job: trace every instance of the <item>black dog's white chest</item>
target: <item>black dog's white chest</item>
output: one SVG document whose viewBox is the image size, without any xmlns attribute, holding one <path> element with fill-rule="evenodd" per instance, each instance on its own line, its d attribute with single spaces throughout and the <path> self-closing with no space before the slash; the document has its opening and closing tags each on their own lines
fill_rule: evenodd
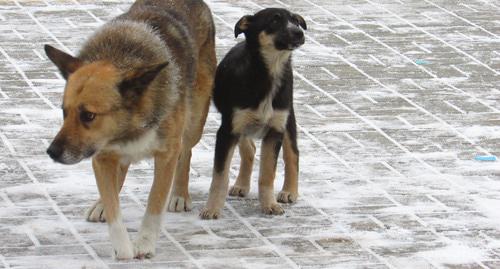
<svg viewBox="0 0 500 269">
<path fill-rule="evenodd" d="M 273 105 L 273 100 L 280 90 L 282 90 L 283 78 L 283 72 L 290 56 L 290 52 L 279 52 L 273 49 L 262 49 L 261 54 L 268 71 L 268 75 L 271 79 L 270 90 L 260 102 L 257 108 L 248 108 L 244 109 L 234 108 L 232 120 L 232 127 L 233 133 L 254 137 L 261 137 L 271 128 L 278 132 L 282 132 L 285 130 L 289 112 L 289 109 L 276 109 Z"/>
<path fill-rule="evenodd" d="M 284 132 L 289 112 L 288 109 L 277 109 L 273 107 L 273 99 L 280 86 L 279 80 L 272 84 L 272 89 L 264 99 L 259 104 L 257 108 L 247 108 L 243 109 L 235 108 L 233 112 L 232 123 L 232 129 L 233 133 L 253 137 L 260 137 L 264 134 L 271 128 L 279 132 Z"/>
</svg>

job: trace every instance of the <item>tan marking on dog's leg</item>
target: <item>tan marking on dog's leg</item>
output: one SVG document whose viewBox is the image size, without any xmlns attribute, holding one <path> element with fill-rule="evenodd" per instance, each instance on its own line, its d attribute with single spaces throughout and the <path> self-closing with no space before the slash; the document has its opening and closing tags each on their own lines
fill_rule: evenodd
<svg viewBox="0 0 500 269">
<path fill-rule="evenodd" d="M 275 139 L 266 139 L 266 137 L 262 140 L 261 152 L 261 156 L 259 176 L 259 199 L 262 211 L 265 214 L 279 215 L 284 213 L 283 209 L 277 202 L 274 193 L 274 182 L 276 170 L 277 160 L 276 143 L 277 143 Z"/>
<path fill-rule="evenodd" d="M 245 197 L 248 193 L 250 189 L 250 184 L 253 165 L 256 149 L 255 145 L 251 139 L 242 137 L 239 142 L 239 151 L 241 159 L 239 173 L 235 183 L 231 188 L 228 195 L 234 196 Z"/>
<path fill-rule="evenodd" d="M 161 227 L 163 214 L 164 214 L 167 197 L 171 187 L 176 166 L 178 161 L 180 149 L 180 145 L 169 147 L 168 152 L 159 152 L 154 155 L 155 166 L 154 179 L 149 196 L 146 210 L 138 236 L 134 242 L 135 252 L 135 258 L 143 259 L 152 257 L 155 253 L 155 247 Z"/>
<path fill-rule="evenodd" d="M 85 213 L 86 220 L 90 222 L 104 222 L 106 221 L 103 204 L 101 200 L 101 198 L 99 198 L 89 207 Z M 124 183 L 126 176 L 130 163 L 124 163 L 126 164 L 121 164 L 120 167 L 118 177 L 118 184 L 120 191 L 118 192 L 120 192 Z"/>
<path fill-rule="evenodd" d="M 133 258 L 133 247 L 130 241 L 130 239 L 122 220 L 119 202 L 120 181 L 119 177 L 120 171 L 120 160 L 118 156 L 111 154 L 100 154 L 92 159 L 92 164 L 96 178 L 98 188 L 100 193 L 101 199 L 108 224 L 110 239 L 117 259 L 129 259 Z"/>
<path fill-rule="evenodd" d="M 217 172 L 214 166 L 213 174 L 213 178 L 210 187 L 208 200 L 204 209 L 200 213 L 200 217 L 204 219 L 217 219 L 219 216 L 221 211 L 224 206 L 226 197 L 228 191 L 229 175 L 229 170 L 231 162 L 235 147 L 234 142 L 230 147 L 228 151 L 227 156 L 225 160 L 224 167 L 222 172 Z"/>
<path fill-rule="evenodd" d="M 297 201 L 298 195 L 298 166 L 299 158 L 297 154 L 293 151 L 292 147 L 292 143 L 288 134 L 285 132 L 283 147 L 283 155 L 285 166 L 285 175 L 284 184 L 282 190 L 278 195 L 278 202 L 287 203 L 293 203 Z"/>
</svg>

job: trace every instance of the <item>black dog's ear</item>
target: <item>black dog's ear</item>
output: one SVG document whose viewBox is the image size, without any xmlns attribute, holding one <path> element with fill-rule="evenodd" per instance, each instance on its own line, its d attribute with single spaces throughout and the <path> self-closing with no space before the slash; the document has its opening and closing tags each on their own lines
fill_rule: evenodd
<svg viewBox="0 0 500 269">
<path fill-rule="evenodd" d="M 83 61 L 64 52 L 49 45 L 45 45 L 44 48 L 46 54 L 51 61 L 57 66 L 61 73 L 64 78 L 67 79 L 71 73 L 75 72 L 79 68 L 83 65 Z"/>
<path fill-rule="evenodd" d="M 163 63 L 149 66 L 137 69 L 129 72 L 124 75 L 124 80 L 118 84 L 118 88 L 121 94 L 124 95 L 128 93 L 132 93 L 134 95 L 141 95 L 142 93 L 156 77 L 159 73 L 164 68 L 170 63 L 168 61 Z"/>
<path fill-rule="evenodd" d="M 307 26 L 305 21 L 303 17 L 297 14 L 293 14 L 292 17 L 297 20 L 300 26 L 305 30 L 307 30 Z"/>
<path fill-rule="evenodd" d="M 251 20 L 253 16 L 249 15 L 245 15 L 236 23 L 234 31 L 235 37 L 236 39 L 238 36 L 238 35 L 246 31 L 249 27 Z"/>
</svg>

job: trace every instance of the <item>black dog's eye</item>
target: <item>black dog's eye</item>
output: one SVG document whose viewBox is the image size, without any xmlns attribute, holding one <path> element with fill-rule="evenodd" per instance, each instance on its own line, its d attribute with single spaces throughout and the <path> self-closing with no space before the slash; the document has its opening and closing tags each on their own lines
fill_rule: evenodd
<svg viewBox="0 0 500 269">
<path fill-rule="evenodd" d="M 80 120 L 84 123 L 88 123 L 94 120 L 96 115 L 97 114 L 87 111 L 81 111 L 80 114 Z"/>
<path fill-rule="evenodd" d="M 279 14 L 277 14 L 273 16 L 272 23 L 279 23 L 281 20 L 281 15 Z"/>
</svg>

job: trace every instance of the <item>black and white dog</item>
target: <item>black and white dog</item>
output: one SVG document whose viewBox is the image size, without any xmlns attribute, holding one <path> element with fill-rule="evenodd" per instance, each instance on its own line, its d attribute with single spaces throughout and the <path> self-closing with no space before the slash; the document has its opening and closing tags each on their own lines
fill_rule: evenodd
<svg viewBox="0 0 500 269">
<path fill-rule="evenodd" d="M 283 142 L 284 143 L 285 181 L 282 191 L 278 194 L 278 201 L 286 203 L 296 202 L 298 194 L 298 154 L 295 117 L 293 107 L 293 76 L 291 62 L 292 51 L 305 43 L 305 37 L 301 28 L 306 29 L 306 24 L 303 18 L 284 9 L 268 8 L 251 15 L 244 16 L 236 23 L 234 32 L 236 37 L 241 33 L 245 34 L 246 40 L 233 47 L 218 66 L 216 73 L 213 99 L 216 107 L 222 115 L 222 123 L 217 133 L 213 176 L 208 201 L 200 216 L 206 219 L 217 218 L 224 204 L 228 188 L 228 172 L 235 146 L 238 142 L 241 159 L 240 171 L 236 182 L 229 193 L 234 196 L 245 196 L 249 191 L 251 173 L 255 151 L 255 146 L 251 138 L 262 138 L 261 159 L 259 181 L 259 198 L 263 214 L 283 214 L 284 212 L 274 195 L 274 182 L 277 159 Z"/>
</svg>

